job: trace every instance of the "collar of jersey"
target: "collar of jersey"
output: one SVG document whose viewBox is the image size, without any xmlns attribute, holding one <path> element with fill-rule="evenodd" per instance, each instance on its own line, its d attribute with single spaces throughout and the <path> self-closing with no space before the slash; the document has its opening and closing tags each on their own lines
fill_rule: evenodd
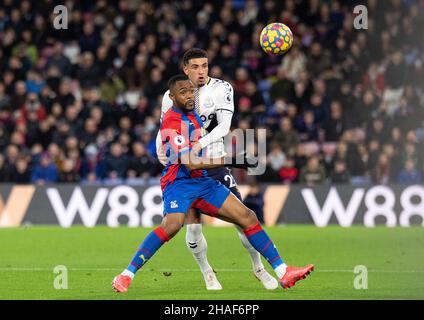
<svg viewBox="0 0 424 320">
<path fill-rule="evenodd" d="M 174 106 L 172 106 L 172 110 L 177 113 L 180 114 L 184 114 L 183 112 Z M 194 112 L 192 111 L 187 112 L 189 113 L 185 113 L 187 114 L 191 114 Z"/>
</svg>

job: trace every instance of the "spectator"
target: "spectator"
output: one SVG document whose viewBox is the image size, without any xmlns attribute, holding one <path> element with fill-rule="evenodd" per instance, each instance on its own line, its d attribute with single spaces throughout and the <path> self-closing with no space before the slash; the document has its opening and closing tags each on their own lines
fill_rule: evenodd
<svg viewBox="0 0 424 320">
<path fill-rule="evenodd" d="M 391 142 L 394 146 L 396 150 L 401 151 L 399 150 L 403 149 L 403 145 L 404 143 L 402 133 L 399 127 L 393 127 L 391 133 Z"/>
<path fill-rule="evenodd" d="M 23 157 L 19 157 L 16 162 L 15 167 L 10 180 L 18 184 L 27 184 L 31 182 L 31 173 L 28 165 L 28 161 Z"/>
<path fill-rule="evenodd" d="M 292 158 L 287 158 L 285 162 L 283 167 L 280 169 L 279 174 L 281 181 L 286 184 L 290 184 L 296 182 L 298 177 L 298 170 L 295 166 L 295 160 Z"/>
<path fill-rule="evenodd" d="M 390 180 L 395 182 L 397 175 L 401 169 L 401 164 L 399 154 L 394 147 L 394 145 L 390 143 L 387 143 L 383 145 L 382 149 L 382 153 L 388 157 L 388 161 L 390 162 Z"/>
<path fill-rule="evenodd" d="M 125 69 L 124 75 L 124 80 L 129 90 L 133 90 L 140 89 L 146 86 L 148 82 L 149 74 L 149 68 L 147 55 L 139 54 L 135 56 L 134 68 L 129 68 Z"/>
<path fill-rule="evenodd" d="M 300 170 L 299 181 L 309 186 L 313 186 L 316 185 L 321 184 L 325 181 L 326 175 L 325 168 L 321 165 L 319 160 L 317 156 L 313 156 L 308 159 L 307 164 Z"/>
<path fill-rule="evenodd" d="M 72 82 L 71 78 L 63 78 L 60 83 L 57 95 L 54 100 L 56 102 L 63 108 L 65 108 L 70 105 L 74 104 L 76 102 L 76 98 L 72 92 Z"/>
<path fill-rule="evenodd" d="M 11 144 L 7 146 L 5 154 L 6 155 L 5 160 L 5 169 L 10 173 L 13 169 L 16 163 L 16 161 L 19 157 L 20 153 L 19 149 L 16 145 L 12 144 Z"/>
<path fill-rule="evenodd" d="M 95 120 L 91 118 L 88 118 L 85 122 L 83 131 L 80 133 L 79 138 L 79 147 L 83 149 L 87 145 L 96 143 L 98 132 L 97 124 Z"/>
<path fill-rule="evenodd" d="M 81 57 L 80 63 L 77 69 L 77 78 L 79 79 L 81 87 L 85 87 L 84 88 L 92 86 L 99 86 L 99 79 L 100 71 L 94 61 L 94 55 L 90 52 L 84 52 Z"/>
<path fill-rule="evenodd" d="M 298 79 L 300 73 L 305 70 L 307 61 L 305 54 L 302 52 L 298 46 L 294 45 L 290 52 L 286 55 L 282 62 L 282 68 L 288 80 L 295 81 Z M 293 94 L 293 91 L 289 93 Z M 278 73 L 277 76 L 278 78 Z"/>
<path fill-rule="evenodd" d="M 385 184 L 389 183 L 390 179 L 390 163 L 388 158 L 386 154 L 381 154 L 378 159 L 378 161 L 376 165 L 371 171 L 372 181 L 377 184 Z"/>
<path fill-rule="evenodd" d="M 105 162 L 99 159 L 99 153 L 98 148 L 94 145 L 89 145 L 84 149 L 85 156 L 82 161 L 80 170 L 82 178 L 86 180 L 91 182 L 100 181 L 106 176 L 106 167 Z"/>
<path fill-rule="evenodd" d="M 352 176 L 357 177 L 364 177 L 368 176 L 368 168 L 369 154 L 366 145 L 362 143 L 361 143 L 356 146 L 353 146 L 349 149 L 352 150 L 352 147 L 356 147 L 356 151 L 353 152 L 353 154 L 348 153 L 347 158 L 348 159 L 350 164 L 348 168 Z"/>
<path fill-rule="evenodd" d="M 315 117 L 313 112 L 311 111 L 305 111 L 303 119 L 303 123 L 299 130 L 300 141 L 305 142 L 318 141 L 319 136 L 318 132 L 318 128 L 316 124 L 315 123 Z"/>
<path fill-rule="evenodd" d="M 137 177 L 142 178 L 146 180 L 155 175 L 157 171 L 158 164 L 147 152 L 143 144 L 139 142 L 137 142 L 132 145 L 133 156 L 130 158 L 128 166 L 127 176 L 133 178 Z"/>
<path fill-rule="evenodd" d="M 383 119 L 379 118 L 374 118 L 376 119 L 373 119 L 370 126 L 368 127 L 367 132 L 367 138 L 370 140 L 376 140 L 380 142 L 381 143 L 385 143 L 387 140 L 388 133 L 385 127 L 385 125 Z"/>
<path fill-rule="evenodd" d="M 346 128 L 346 121 L 343 117 L 342 109 L 341 105 L 338 101 L 334 101 L 331 105 L 330 118 L 327 122 L 325 126 L 325 141 L 339 141 L 343 133 Z"/>
<path fill-rule="evenodd" d="M 363 94 L 361 100 L 355 104 L 353 101 L 349 102 L 356 106 L 352 111 L 349 118 L 353 120 L 355 128 L 357 126 L 362 127 L 368 122 L 366 121 L 370 120 L 374 116 L 377 110 L 379 104 L 378 99 L 371 90 L 366 90 Z"/>
<path fill-rule="evenodd" d="M 331 66 L 331 62 L 328 51 L 327 50 L 322 48 L 322 45 L 318 42 L 314 42 L 311 47 L 310 53 L 307 64 L 307 68 L 306 69 L 311 73 L 313 77 L 317 77 L 323 73 L 325 71 Z"/>
<path fill-rule="evenodd" d="M 5 165 L 5 159 L 3 155 L 1 153 L 0 156 L 0 182 L 8 182 L 9 180 L 9 176 L 10 172 L 7 169 Z"/>
<path fill-rule="evenodd" d="M 308 112 L 312 112 L 314 116 L 314 123 L 320 125 L 324 123 L 327 119 L 327 113 L 322 96 L 316 93 L 313 93 L 310 99 L 310 103 L 306 105 L 305 104 L 306 109 L 305 113 Z"/>
<path fill-rule="evenodd" d="M 71 74 L 72 69 L 72 65 L 69 59 L 69 58 L 64 55 L 64 47 L 62 42 L 56 41 L 53 47 L 53 55 L 49 58 L 47 62 L 46 67 L 49 68 L 53 66 L 58 68 L 59 69 L 62 76 L 70 76 Z"/>
<path fill-rule="evenodd" d="M 24 104 L 26 100 L 27 90 L 26 85 L 24 81 L 16 81 L 14 88 L 15 86 L 14 92 L 11 98 L 10 105 L 13 111 L 18 109 L 22 107 Z"/>
<path fill-rule="evenodd" d="M 110 151 L 110 155 L 106 157 L 106 173 L 107 177 L 112 178 L 124 178 L 128 167 L 128 158 L 123 152 L 121 144 L 115 142 L 111 146 Z"/>
<path fill-rule="evenodd" d="M 264 201 L 263 194 L 260 189 L 259 185 L 255 183 L 250 184 L 250 189 L 248 194 L 243 201 L 244 204 L 250 209 L 254 211 L 260 223 L 263 224 L 265 223 L 264 218 Z"/>
<path fill-rule="evenodd" d="M 419 157 L 417 152 L 416 147 L 414 143 L 408 142 L 410 143 L 407 143 L 404 150 L 401 154 L 400 158 L 401 162 L 402 167 L 403 166 L 405 165 L 407 160 L 411 160 L 413 161 L 415 166 L 417 166 L 419 161 Z"/>
<path fill-rule="evenodd" d="M 278 70 L 277 74 L 277 78 L 276 82 L 273 83 L 270 90 L 270 94 L 272 101 L 275 101 L 280 98 L 284 99 L 287 102 L 292 101 L 294 97 L 294 83 L 290 80 L 287 78 L 285 70 L 281 67 Z"/>
<path fill-rule="evenodd" d="M 41 92 L 45 85 L 45 81 L 39 73 L 33 70 L 29 70 L 27 76 L 26 84 L 28 92 L 29 93 L 33 93 L 38 94 Z"/>
<path fill-rule="evenodd" d="M 5 85 L 1 82 L 0 83 L 0 110 L 5 110 L 9 108 L 10 106 L 10 98 L 8 94 L 6 93 L 6 89 Z"/>
<path fill-rule="evenodd" d="M 406 160 L 404 169 L 401 170 L 397 178 L 397 182 L 403 184 L 417 184 L 421 183 L 422 179 L 421 172 L 417 169 L 416 169 L 414 161 L 410 159 L 409 159 L 407 160 Z"/>
<path fill-rule="evenodd" d="M 75 165 L 73 160 L 71 159 L 65 159 L 62 166 L 62 169 L 59 174 L 59 182 L 66 183 L 76 183 L 80 181 L 80 177 L 77 171 L 74 169 Z"/>
<path fill-rule="evenodd" d="M 31 182 L 41 185 L 48 183 L 58 182 L 58 174 L 56 165 L 52 162 L 51 157 L 48 153 L 44 152 L 41 156 L 39 163 L 35 167 L 32 174 Z"/>
<path fill-rule="evenodd" d="M 268 164 L 272 170 L 275 173 L 279 171 L 283 166 L 286 158 L 284 153 L 279 145 L 275 143 L 275 144 L 272 145 L 271 151 L 268 155 Z"/>
<path fill-rule="evenodd" d="M 147 98 L 152 102 L 157 99 L 158 96 L 163 94 L 167 89 L 165 82 L 163 79 L 162 74 L 159 68 L 155 68 L 151 71 L 150 75 L 150 79 L 149 83 L 145 86 L 144 92 Z"/>
<path fill-rule="evenodd" d="M 335 162 L 334 171 L 331 173 L 330 180 L 332 183 L 341 184 L 346 184 L 350 182 L 350 173 L 347 171 L 346 164 L 343 160 L 338 160 Z"/>
<path fill-rule="evenodd" d="M 403 61 L 403 56 L 400 51 L 396 51 L 396 52 L 392 54 L 391 60 L 389 65 L 387 68 L 385 76 L 385 83 L 387 87 L 384 92 L 383 96 L 383 100 L 387 105 L 387 111 L 389 115 L 393 115 L 399 105 L 399 103 L 403 93 L 403 86 L 405 83 L 406 70 L 405 65 Z"/>
<path fill-rule="evenodd" d="M 265 115 L 266 110 L 265 103 L 265 102 L 262 96 L 257 90 L 256 84 L 252 81 L 248 81 L 246 85 L 246 89 L 245 94 L 248 99 L 249 99 L 252 106 L 252 108 L 251 112 L 255 114 L 258 118 L 260 118 Z M 259 124 L 259 120 L 255 121 L 254 121 L 253 125 L 255 126 Z"/>
</svg>

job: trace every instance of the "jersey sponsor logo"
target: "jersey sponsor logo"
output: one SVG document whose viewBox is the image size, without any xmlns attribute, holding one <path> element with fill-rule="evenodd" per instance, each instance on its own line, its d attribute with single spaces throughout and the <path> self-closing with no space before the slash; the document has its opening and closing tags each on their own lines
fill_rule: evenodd
<svg viewBox="0 0 424 320">
<path fill-rule="evenodd" d="M 206 122 L 206 120 L 208 120 L 212 121 L 216 118 L 216 114 L 214 113 L 212 113 L 207 116 L 209 117 L 204 116 L 206 115 L 201 115 L 200 117 L 202 121 L 202 122 Z"/>
<path fill-rule="evenodd" d="M 180 146 L 184 144 L 185 143 L 185 139 L 184 136 L 180 135 L 179 135 L 175 137 L 174 138 L 174 143 L 178 146 Z"/>
</svg>

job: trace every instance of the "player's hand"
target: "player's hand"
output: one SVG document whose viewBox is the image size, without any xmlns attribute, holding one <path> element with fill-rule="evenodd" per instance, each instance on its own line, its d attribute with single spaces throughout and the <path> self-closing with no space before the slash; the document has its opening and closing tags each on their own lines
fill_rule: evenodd
<svg viewBox="0 0 424 320">
<path fill-rule="evenodd" d="M 166 156 L 165 151 L 162 145 L 159 145 L 157 149 L 157 156 L 159 161 L 162 165 L 166 166 L 168 160 Z"/>
<path fill-rule="evenodd" d="M 198 142 L 194 142 L 192 146 L 192 152 L 196 155 L 198 155 L 202 149 L 202 147 L 200 143 Z"/>
</svg>

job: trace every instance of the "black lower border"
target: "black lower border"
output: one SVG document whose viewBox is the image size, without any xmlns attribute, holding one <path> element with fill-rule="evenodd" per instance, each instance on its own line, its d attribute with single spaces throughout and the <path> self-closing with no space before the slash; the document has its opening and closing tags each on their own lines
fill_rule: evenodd
<svg viewBox="0 0 424 320">
<path fill-rule="evenodd" d="M 125 319 L 127 317 L 152 320 L 159 319 L 286 319 L 290 316 L 303 319 L 307 317 L 323 317 L 327 318 L 334 317 L 338 319 L 349 317 L 360 319 L 368 318 L 370 312 L 377 311 L 379 318 L 385 315 L 392 316 L 399 311 L 403 317 L 408 313 L 420 314 L 424 308 L 424 300 L 419 301 L 405 300 L 382 300 L 378 301 L 370 300 L 297 300 L 290 301 L 280 300 L 275 301 L 261 300 L 236 301 L 222 300 L 207 301 L 203 300 L 185 300 L 181 301 L 165 300 L 112 300 L 88 301 L 62 300 L 58 301 L 44 300 L 39 301 L 29 300 L 2 300 L 0 304 L 0 309 L 4 311 L 11 310 L 15 316 L 29 315 L 32 319 L 38 314 L 44 318 L 51 315 L 56 319 L 61 319 L 66 316 L 70 319 L 75 317 L 82 318 L 89 313 L 93 313 L 97 318 L 101 317 Z"/>
</svg>

